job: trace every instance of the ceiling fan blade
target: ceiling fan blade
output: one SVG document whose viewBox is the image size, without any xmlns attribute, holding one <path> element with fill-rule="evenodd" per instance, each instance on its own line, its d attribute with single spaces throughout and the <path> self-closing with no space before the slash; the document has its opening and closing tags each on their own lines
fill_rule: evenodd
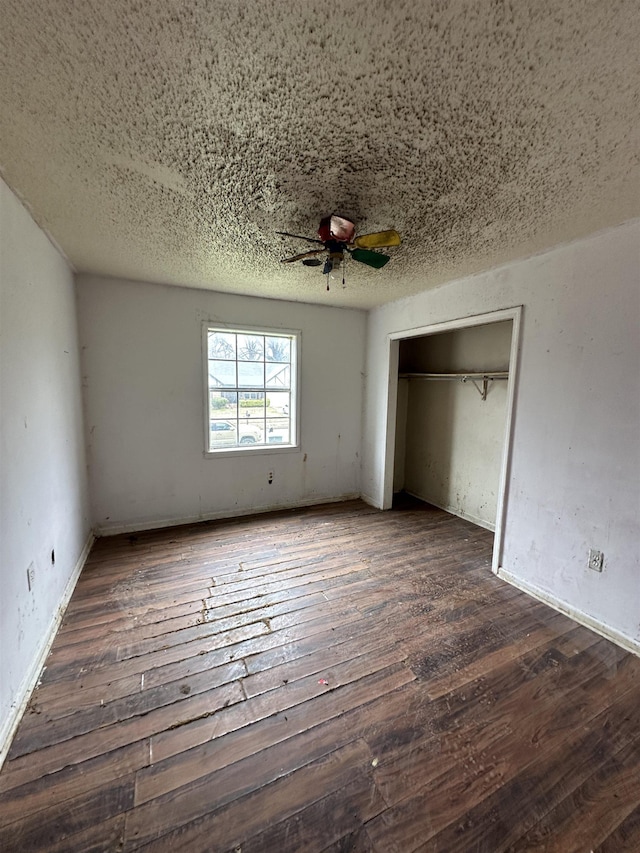
<svg viewBox="0 0 640 853">
<path fill-rule="evenodd" d="M 367 249 L 393 247 L 401 245 L 401 238 L 399 233 L 393 229 L 357 236 L 352 243 L 359 249 Z"/>
<path fill-rule="evenodd" d="M 282 263 L 290 263 L 324 253 L 326 251 L 323 247 L 322 249 L 313 250 L 295 255 L 281 260 Z"/>
<path fill-rule="evenodd" d="M 390 260 L 390 256 L 364 249 L 357 248 L 350 251 L 350 254 L 353 260 L 360 262 L 377 269 L 381 268 Z"/>
<path fill-rule="evenodd" d="M 281 235 L 295 238 L 305 240 L 305 241 L 317 244 L 324 244 L 320 239 L 312 238 L 300 235 L 298 235 L 287 232 L 276 231 L 275 233 Z"/>
</svg>

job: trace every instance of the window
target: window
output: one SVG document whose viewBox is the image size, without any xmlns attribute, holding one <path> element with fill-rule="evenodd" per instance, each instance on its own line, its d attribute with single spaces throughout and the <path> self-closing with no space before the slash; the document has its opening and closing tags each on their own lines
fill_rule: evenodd
<svg viewBox="0 0 640 853">
<path fill-rule="evenodd" d="M 205 330 L 206 369 L 207 383 L 206 449 L 209 453 L 238 449 L 290 447 L 297 445 L 296 415 L 296 373 L 299 338 L 298 333 L 260 330 L 236 330 L 207 326 Z"/>
</svg>

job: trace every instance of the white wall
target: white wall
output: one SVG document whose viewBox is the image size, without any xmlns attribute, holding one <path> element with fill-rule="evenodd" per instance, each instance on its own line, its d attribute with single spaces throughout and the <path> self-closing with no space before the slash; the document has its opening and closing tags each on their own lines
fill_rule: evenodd
<svg viewBox="0 0 640 853">
<path fill-rule="evenodd" d="M 79 318 L 83 350 L 82 363 L 92 507 L 95 529 L 104 533 L 342 498 L 359 494 L 363 364 L 366 315 L 362 312 L 80 275 L 78 282 Z M 212 458 L 204 458 L 202 321 L 301 330 L 301 447 L 299 451 L 270 451 Z"/>
<path fill-rule="evenodd" d="M 417 497 L 490 529 L 495 528 L 499 479 L 505 435 L 507 388 L 506 380 L 489 382 L 485 401 L 471 381 L 427 381 L 414 379 L 403 383 L 408 384 L 405 423 L 406 446 L 401 453 L 404 457 L 404 489 Z M 400 341 L 400 371 L 438 373 L 508 371 L 512 321 L 503 321 Z M 396 465 L 402 464 L 396 453 Z"/>
<path fill-rule="evenodd" d="M 640 647 L 640 420 L 640 221 L 635 221 L 538 256 L 450 284 L 372 311 L 367 332 L 367 395 L 365 400 L 362 492 L 371 503 L 381 507 L 384 490 L 389 359 L 387 334 L 522 304 L 521 351 L 514 412 L 513 447 L 506 500 L 502 573 L 514 582 L 547 599 L 623 642 Z M 588 548 L 601 549 L 606 556 L 602 575 L 587 569 Z"/>
<path fill-rule="evenodd" d="M 83 561 L 90 534 L 73 277 L 69 267 L 6 185 L 0 180 L 0 669 L 0 762 L 42 662 L 42 657 Z M 33 590 L 28 589 L 27 570 L 33 564 L 34 574 Z M 50 557 L 55 550 L 55 565 Z"/>
</svg>

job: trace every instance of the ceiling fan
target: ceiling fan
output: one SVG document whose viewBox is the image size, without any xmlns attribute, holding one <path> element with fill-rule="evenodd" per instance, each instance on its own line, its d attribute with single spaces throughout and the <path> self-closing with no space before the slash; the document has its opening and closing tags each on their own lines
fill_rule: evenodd
<svg viewBox="0 0 640 853">
<path fill-rule="evenodd" d="M 342 267 L 343 273 L 342 284 L 345 285 L 343 261 L 346 255 L 356 261 L 377 269 L 381 268 L 390 260 L 390 256 L 373 250 L 398 246 L 402 243 L 399 233 L 393 229 L 356 236 L 354 222 L 335 213 L 323 218 L 320 223 L 318 231 L 318 238 L 314 238 L 278 231 L 277 234 L 304 240 L 311 243 L 320 244 L 321 248 L 311 250 L 283 259 L 282 263 L 291 263 L 299 260 L 306 266 L 321 266 L 322 260 L 317 256 L 326 255 L 322 272 L 328 276 L 327 289 L 329 289 L 329 281 Z"/>
</svg>

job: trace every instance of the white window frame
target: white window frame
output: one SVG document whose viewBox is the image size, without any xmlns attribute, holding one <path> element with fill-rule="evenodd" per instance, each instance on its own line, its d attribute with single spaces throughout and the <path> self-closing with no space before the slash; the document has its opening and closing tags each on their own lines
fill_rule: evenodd
<svg viewBox="0 0 640 853">
<path fill-rule="evenodd" d="M 202 325 L 203 393 L 204 456 L 208 458 L 219 458 L 225 456 L 235 456 L 239 454 L 270 454 L 296 451 L 300 451 L 300 364 L 302 344 L 302 335 L 300 330 L 252 326 L 243 324 L 228 324 L 212 321 L 204 321 Z M 270 444 L 242 445 L 209 449 L 210 415 L 208 335 L 210 331 L 229 333 L 286 337 L 291 340 L 292 352 L 290 367 L 291 376 L 290 387 L 289 423 L 291 442 L 287 444 Z M 265 394 L 273 389 L 261 388 Z M 237 387 L 229 390 L 238 391 Z M 245 389 L 249 392 L 255 389 Z"/>
</svg>

